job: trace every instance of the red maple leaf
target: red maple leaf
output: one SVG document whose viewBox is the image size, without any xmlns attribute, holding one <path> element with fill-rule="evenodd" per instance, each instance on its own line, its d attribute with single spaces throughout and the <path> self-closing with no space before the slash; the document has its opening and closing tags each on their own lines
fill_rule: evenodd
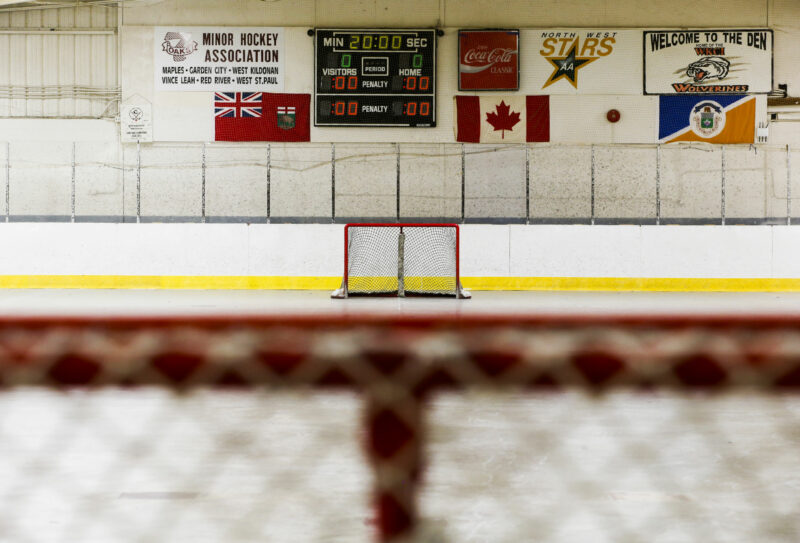
<svg viewBox="0 0 800 543">
<path fill-rule="evenodd" d="M 513 131 L 513 126 L 520 122 L 520 112 L 510 112 L 510 106 L 506 105 L 502 100 L 501 103 L 496 106 L 496 113 L 487 113 L 487 122 L 493 126 L 495 131 L 501 130 L 501 136 L 504 140 L 504 131 L 506 130 Z"/>
</svg>

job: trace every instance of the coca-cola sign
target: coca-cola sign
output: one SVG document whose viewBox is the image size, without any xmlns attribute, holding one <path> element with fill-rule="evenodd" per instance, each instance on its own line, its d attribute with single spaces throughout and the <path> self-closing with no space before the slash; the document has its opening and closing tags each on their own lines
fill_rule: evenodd
<svg viewBox="0 0 800 543">
<path fill-rule="evenodd" d="M 459 35 L 459 90 L 519 90 L 519 30 L 460 30 Z"/>
</svg>

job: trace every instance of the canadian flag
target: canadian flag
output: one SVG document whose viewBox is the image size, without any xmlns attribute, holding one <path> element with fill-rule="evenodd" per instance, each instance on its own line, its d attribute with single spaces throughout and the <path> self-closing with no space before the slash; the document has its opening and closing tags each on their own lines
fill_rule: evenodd
<svg viewBox="0 0 800 543">
<path fill-rule="evenodd" d="M 468 143 L 503 143 L 546 142 L 550 141 L 549 96 L 455 96 L 454 100 L 455 108 L 455 129 L 457 141 Z"/>
</svg>

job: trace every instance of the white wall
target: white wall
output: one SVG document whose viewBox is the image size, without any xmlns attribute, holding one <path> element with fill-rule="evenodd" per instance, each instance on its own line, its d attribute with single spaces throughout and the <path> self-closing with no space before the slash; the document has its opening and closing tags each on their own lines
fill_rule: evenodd
<svg viewBox="0 0 800 543">
<path fill-rule="evenodd" d="M 75 213 L 77 221 L 134 221 L 139 210 L 144 221 L 200 221 L 205 200 L 205 215 L 212 220 L 264 222 L 268 214 L 275 219 L 326 222 L 332 220 L 332 182 L 335 167 L 336 219 L 374 217 L 393 220 L 396 214 L 397 169 L 400 165 L 400 211 L 401 217 L 461 220 L 461 144 L 337 144 L 335 166 L 330 144 L 216 144 L 205 145 L 197 143 L 158 144 L 121 147 L 107 142 L 115 133 L 114 123 L 104 121 L 1 120 L 0 126 L 27 133 L 28 140 L 0 144 L 0 217 L 6 216 L 6 192 L 12 221 L 65 219 L 72 215 L 72 175 L 75 179 Z M 530 219 L 534 221 L 589 221 L 594 187 L 594 216 L 601 220 L 656 221 L 656 195 L 660 194 L 660 217 L 667 222 L 721 222 L 724 179 L 726 219 L 733 222 L 780 221 L 800 215 L 800 149 L 771 146 L 725 146 L 724 155 L 720 146 L 698 145 L 677 146 L 561 145 L 534 145 L 526 146 L 465 145 L 464 209 L 467 220 L 524 220 L 526 212 L 526 158 L 528 162 Z M 60 142 L 47 127 L 56 125 L 68 131 Z"/>
<path fill-rule="evenodd" d="M 616 94 L 600 95 L 554 95 L 550 97 L 551 143 L 655 143 L 658 138 L 658 96 L 641 96 L 641 58 L 637 55 L 629 61 L 637 76 L 621 82 L 609 73 L 609 88 L 617 89 Z M 153 103 L 154 137 L 155 141 L 214 141 L 213 92 L 159 92 L 154 89 L 155 66 L 152 52 L 156 46 L 153 27 L 125 25 L 121 31 L 123 101 L 137 96 Z M 437 42 L 437 126 L 433 128 L 315 127 L 312 122 L 310 137 L 312 142 L 385 143 L 405 142 L 420 143 L 454 143 L 454 111 L 452 97 L 458 94 L 457 69 L 458 27 L 447 27 Z M 285 92 L 314 94 L 313 70 L 314 38 L 307 36 L 307 27 L 290 27 L 285 29 L 286 44 L 284 54 Z M 531 45 L 537 32 L 532 29 L 522 29 L 520 40 L 520 88 L 517 94 L 544 94 L 542 76 L 535 77 L 536 52 Z M 757 96 L 757 123 L 766 122 L 766 96 Z M 621 112 L 621 122 L 614 124 L 607 122 L 605 113 L 613 107 Z M 777 131 L 769 142 L 788 143 L 778 139 L 785 134 Z M 264 20 L 265 26 L 278 24 Z"/>
<path fill-rule="evenodd" d="M 323 27 L 353 27 L 526 28 L 560 27 L 611 28 L 772 27 L 775 31 L 775 83 L 788 83 L 790 95 L 800 95 L 800 71 L 796 70 L 800 55 L 800 48 L 796 47 L 800 36 L 800 4 L 795 0 L 541 0 L 443 0 L 439 2 L 427 0 L 279 0 L 265 3 L 258 0 L 168 0 L 159 4 L 125 7 L 123 24 L 136 26 L 169 24 L 184 25 L 229 25 Z"/>
<path fill-rule="evenodd" d="M 60 142 L 78 142 L 115 143 L 118 136 L 118 126 L 113 120 L 107 119 L 34 119 L 0 118 L 0 133 L 9 136 L 4 141 L 17 142 L 35 142 L 39 143 Z M 46 155 L 46 147 L 41 147 L 41 152 Z"/>
<path fill-rule="evenodd" d="M 136 213 L 136 186 L 142 184 L 142 214 L 149 218 L 198 220 L 201 213 L 201 145 L 183 145 L 187 135 L 210 131 L 209 93 L 153 93 L 153 25 L 262 25 L 287 27 L 289 67 L 285 86 L 288 92 L 312 92 L 312 40 L 305 31 L 316 26 L 439 27 L 447 31 L 439 41 L 439 115 L 436 129 L 311 129 L 317 144 L 272 145 L 272 215 L 279 217 L 329 218 L 331 211 L 331 142 L 338 142 L 336 167 L 338 216 L 379 217 L 394 214 L 396 161 L 392 147 L 380 142 L 412 142 L 401 145 L 401 215 L 408 217 L 460 217 L 460 145 L 453 144 L 451 95 L 455 93 L 456 29 L 472 27 L 576 27 L 633 28 L 712 26 L 775 28 L 775 83 L 788 83 L 790 94 L 800 95 L 800 1 L 787 0 L 547 0 L 532 2 L 525 0 L 274 0 L 168 0 L 124 6 L 121 36 L 123 99 L 139 95 L 156 103 L 155 133 L 178 144 L 142 145 L 142 179 L 136 178 L 136 145 L 119 145 L 116 125 L 111 121 L 16 120 L 0 119 L 0 140 L 11 141 L 9 177 L 4 176 L 5 149 L 0 145 L 0 196 L 5 185 L 10 189 L 9 211 L 1 195 L 0 212 L 16 218 L 63 218 L 71 214 L 71 141 L 77 141 L 76 212 L 79 220 L 132 218 Z M 585 130 L 594 129 L 607 141 L 647 141 L 656 124 L 648 105 L 653 97 L 561 97 L 553 102 L 553 114 L 563 116 L 584 108 L 573 129 L 554 134 L 568 145 L 531 145 L 530 196 L 532 218 L 569 220 L 590 215 L 591 149 L 581 144 Z M 795 201 L 800 195 L 800 123 L 774 123 L 770 128 L 772 146 L 727 147 L 726 209 L 728 217 L 786 217 L 787 177 L 784 144 L 792 145 L 791 204 L 795 217 L 800 213 Z M 713 219 L 721 215 L 721 148 L 693 145 L 664 147 L 661 158 L 662 218 Z M 214 145 L 207 148 L 207 215 L 262 220 L 266 214 L 266 145 Z M 601 218 L 655 218 L 655 147 L 597 147 L 595 155 L 596 217 Z M 522 218 L 525 210 L 524 147 L 467 146 L 466 217 Z M 4 14 L 11 27 L 113 25 L 115 10 L 93 7 L 89 19 L 73 8 L 53 11 L 61 15 Z M 631 110 L 613 129 L 600 114 L 613 104 Z M 523 93 L 537 90 L 523 78 Z"/>
<path fill-rule="evenodd" d="M 153 25 L 286 25 L 286 92 L 313 93 L 313 39 L 305 32 L 312 27 L 440 27 L 446 32 L 438 41 L 438 115 L 436 128 L 412 129 L 370 128 L 311 128 L 311 140 L 320 144 L 301 148 L 273 144 L 273 215 L 287 217 L 330 217 L 330 151 L 324 144 L 337 141 L 337 217 L 393 217 L 396 165 L 394 150 L 382 143 L 407 142 L 401 146 L 401 215 L 408 217 L 460 217 L 460 147 L 454 144 L 451 96 L 456 93 L 457 28 L 496 26 L 523 29 L 521 94 L 541 92 L 541 83 L 531 80 L 527 67 L 534 57 L 524 45 L 534 28 L 577 26 L 603 28 L 715 26 L 758 27 L 776 24 L 776 83 L 798 76 L 791 62 L 782 65 L 777 59 L 794 58 L 795 50 L 787 35 L 800 37 L 800 29 L 791 27 L 793 18 L 800 18 L 800 5 L 784 2 L 742 0 L 641 2 L 637 0 L 562 2 L 447 0 L 438 3 L 427 0 L 398 1 L 320 0 L 262 2 L 254 0 L 227 2 L 169 0 L 154 5 L 125 7 L 121 32 L 124 99 L 136 94 L 154 102 L 156 140 L 197 141 L 213 139 L 212 94 L 153 92 Z M 657 129 L 657 97 L 619 96 L 552 96 L 551 116 L 574 121 L 552 124 L 553 140 L 567 145 L 532 146 L 530 195 L 533 218 L 568 219 L 590 216 L 591 150 L 583 146 L 589 133 L 604 142 L 654 142 Z M 596 215 L 600 218 L 656 218 L 656 153 L 654 148 L 597 148 L 595 167 Z M 525 210 L 525 151 L 518 147 L 467 146 L 466 211 L 467 218 L 523 218 Z M 662 217 L 682 219 L 721 217 L 721 154 L 718 147 L 686 146 L 665 150 L 662 157 Z M 728 148 L 727 157 L 733 170 L 727 181 L 730 194 L 726 210 L 728 217 L 783 217 L 786 213 L 786 176 L 779 149 Z M 198 214 L 198 170 L 148 169 L 145 184 L 150 192 L 144 210 L 145 215 Z M 212 215 L 256 216 L 265 214 L 263 170 L 253 168 L 239 175 L 220 176 L 220 197 L 225 190 L 241 194 L 214 208 Z M 800 141 L 790 129 L 771 131 L 777 144 Z M 242 149 L 236 154 L 251 163 L 263 160 L 263 149 Z M 610 126 L 604 115 L 612 106 L 623 111 L 622 121 Z M 180 164 L 189 161 L 199 152 L 190 149 L 170 155 Z M 163 150 L 148 147 L 144 161 L 168 159 Z M 173 205 L 184 190 L 192 199 L 179 209 Z M 759 119 L 763 118 L 767 99 L 758 97 Z M 230 151 L 219 149 L 217 159 Z"/>
</svg>

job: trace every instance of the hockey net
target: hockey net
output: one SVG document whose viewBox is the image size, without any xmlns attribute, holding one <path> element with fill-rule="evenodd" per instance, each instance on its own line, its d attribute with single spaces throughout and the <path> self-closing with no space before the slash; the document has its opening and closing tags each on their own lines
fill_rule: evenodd
<svg viewBox="0 0 800 543">
<path fill-rule="evenodd" d="M 0 541 L 393 541 L 438 542 L 599 541 L 798 541 L 800 530 L 800 319 L 672 318 L 498 318 L 284 317 L 280 318 L 22 319 L 0 321 Z"/>
<path fill-rule="evenodd" d="M 346 297 L 350 295 L 446 295 L 464 298 L 469 296 L 461 287 L 459 273 L 459 227 L 455 224 L 385 223 L 354 223 L 345 226 L 344 272 L 342 286 L 334 293 L 333 297 Z"/>
</svg>

